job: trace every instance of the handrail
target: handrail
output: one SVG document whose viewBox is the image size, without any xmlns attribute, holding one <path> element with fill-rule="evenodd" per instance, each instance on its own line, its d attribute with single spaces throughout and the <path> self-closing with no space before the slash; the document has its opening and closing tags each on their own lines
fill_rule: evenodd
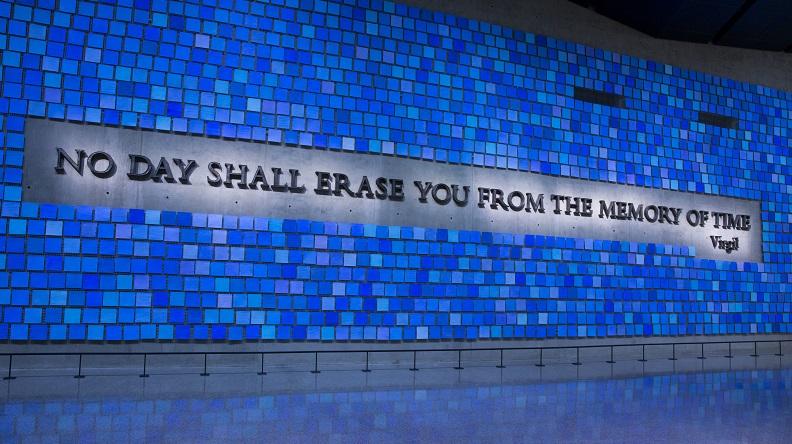
<svg viewBox="0 0 792 444">
<path fill-rule="evenodd" d="M 333 350 L 329 349 L 303 350 L 268 350 L 254 351 L 250 350 L 234 351 L 225 350 L 187 351 L 94 351 L 78 352 L 74 351 L 52 352 L 0 352 L 0 356 L 9 357 L 7 375 L 2 379 L 7 380 L 17 379 L 12 374 L 13 358 L 24 356 L 79 356 L 78 373 L 73 378 L 86 378 L 82 373 L 82 356 L 143 356 L 143 372 L 138 376 L 147 377 L 148 356 L 175 355 L 186 356 L 203 355 L 203 376 L 210 376 L 207 365 L 207 356 L 212 355 L 261 355 L 261 370 L 256 374 L 265 375 L 264 366 L 264 356 L 280 354 L 314 354 L 314 367 L 310 373 L 320 374 L 318 354 L 349 353 L 365 353 L 366 359 L 364 372 L 370 372 L 369 355 L 373 353 L 412 353 L 413 361 L 410 371 L 417 371 L 417 352 L 428 353 L 457 352 L 457 363 L 454 369 L 463 370 L 462 352 L 500 351 L 500 358 L 497 368 L 504 368 L 503 351 L 540 351 L 537 367 L 544 367 L 544 350 L 576 350 L 576 359 L 573 365 L 581 365 L 580 356 L 580 349 L 610 348 L 610 359 L 604 362 L 614 365 L 613 349 L 619 347 L 641 347 L 643 353 L 639 362 L 646 362 L 646 347 L 672 346 L 672 356 L 668 360 L 676 360 L 676 346 L 699 345 L 701 349 L 697 359 L 707 359 L 704 350 L 704 345 L 719 345 L 728 344 L 729 352 L 724 358 L 734 358 L 732 351 L 732 344 L 754 344 L 754 350 L 750 357 L 758 357 L 758 343 L 778 343 L 778 351 L 774 356 L 783 356 L 781 343 L 792 342 L 792 339 L 761 339 L 757 340 L 661 342 L 576 345 L 536 346 L 480 347 L 469 348 L 455 347 L 436 348 L 362 349 L 353 349 Z"/>
</svg>

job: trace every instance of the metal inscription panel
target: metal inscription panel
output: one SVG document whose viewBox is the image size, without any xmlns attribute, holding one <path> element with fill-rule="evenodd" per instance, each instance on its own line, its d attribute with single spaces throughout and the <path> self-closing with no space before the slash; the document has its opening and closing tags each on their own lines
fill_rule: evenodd
<svg viewBox="0 0 792 444">
<path fill-rule="evenodd" d="M 23 181 L 23 199 L 28 201 L 109 207 L 134 208 L 389 225 L 538 234 L 591 239 L 604 239 L 694 246 L 698 257 L 734 261 L 762 262 L 761 209 L 758 201 L 620 185 L 506 170 L 444 164 L 378 155 L 317 150 L 32 119 L 26 123 Z M 715 227 L 715 213 L 734 215 L 732 228 Z M 535 203 L 541 196 L 544 212 L 526 211 L 529 192 Z M 586 204 L 573 198 L 591 199 L 589 215 L 579 209 Z M 664 208 L 677 209 L 678 215 L 669 210 L 664 220 L 658 213 Z M 459 203 L 448 195 L 455 184 Z M 259 166 L 265 177 L 253 183 Z M 462 202 L 464 186 L 468 186 L 467 203 Z M 600 217 L 603 204 L 609 208 L 604 217 Z M 228 174 L 227 163 L 231 165 L 236 176 Z M 360 185 L 365 175 L 371 187 Z M 483 205 L 479 188 L 485 189 Z M 711 215 L 702 224 L 703 213 Z M 420 188 L 430 190 L 423 197 Z M 152 162 L 149 167 L 140 155 Z M 570 197 L 566 201 L 552 195 Z M 240 176 L 244 164 L 248 171 Z M 280 169 L 280 176 L 271 169 Z"/>
</svg>

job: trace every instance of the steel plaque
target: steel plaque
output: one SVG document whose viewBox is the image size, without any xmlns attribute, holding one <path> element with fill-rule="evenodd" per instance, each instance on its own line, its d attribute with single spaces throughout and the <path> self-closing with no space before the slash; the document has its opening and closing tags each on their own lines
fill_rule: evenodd
<svg viewBox="0 0 792 444">
<path fill-rule="evenodd" d="M 241 215 L 399 226 L 415 226 L 683 245 L 694 247 L 696 257 L 733 261 L 762 262 L 761 207 L 758 201 L 624 185 L 506 170 L 449 164 L 387 156 L 303 148 L 35 119 L 26 120 L 23 172 L 23 200 L 49 203 Z"/>
</svg>

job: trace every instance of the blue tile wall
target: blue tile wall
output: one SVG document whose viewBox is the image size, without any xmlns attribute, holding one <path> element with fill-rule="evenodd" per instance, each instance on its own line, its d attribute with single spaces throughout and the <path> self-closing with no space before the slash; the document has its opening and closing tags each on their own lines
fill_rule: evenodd
<svg viewBox="0 0 792 444">
<path fill-rule="evenodd" d="M 486 23 L 377 0 L 178 1 L 124 0 L 118 1 L 0 0 L 0 174 L 0 341 L 278 340 L 285 341 L 404 341 L 454 339 L 637 336 L 790 332 L 792 328 L 792 94 Z M 290 146 L 402 156 L 431 161 L 504 168 L 623 184 L 762 200 L 764 262 L 760 264 L 695 259 L 686 246 L 409 227 L 257 218 L 119 208 L 94 208 L 32 203 L 21 200 L 25 118 L 42 118 L 286 144 Z M 625 95 L 626 107 L 614 108 L 573 100 L 576 85 Z M 725 129 L 696 122 L 700 110 L 739 118 L 738 129 Z"/>
</svg>

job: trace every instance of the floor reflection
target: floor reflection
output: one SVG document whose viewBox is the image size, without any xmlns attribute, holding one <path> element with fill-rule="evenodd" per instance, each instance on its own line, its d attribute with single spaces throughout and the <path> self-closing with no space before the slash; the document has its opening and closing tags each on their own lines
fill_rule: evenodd
<svg viewBox="0 0 792 444">
<path fill-rule="evenodd" d="M 463 370 L 440 368 L 412 372 L 404 369 L 361 371 L 283 372 L 265 375 L 213 373 L 209 378 L 192 375 L 154 375 L 149 378 L 114 376 L 94 376 L 83 379 L 67 377 L 24 377 L 2 383 L 3 404 L 0 410 L 0 442 L 226 442 L 249 441 L 284 442 L 489 442 L 562 441 L 585 442 L 786 442 L 792 429 L 792 357 L 747 357 L 734 359 L 625 361 L 612 364 L 513 366 L 502 368 L 468 366 Z"/>
</svg>

